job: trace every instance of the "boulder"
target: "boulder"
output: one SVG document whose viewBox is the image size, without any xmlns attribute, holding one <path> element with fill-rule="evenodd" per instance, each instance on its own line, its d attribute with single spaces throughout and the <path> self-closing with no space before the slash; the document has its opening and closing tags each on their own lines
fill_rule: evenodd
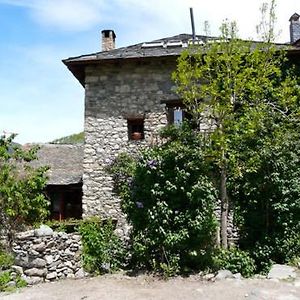
<svg viewBox="0 0 300 300">
<path fill-rule="evenodd" d="M 16 238 L 20 240 L 25 240 L 29 238 L 34 237 L 35 232 L 33 231 L 35 230 L 28 230 L 30 231 L 20 232 L 16 234 Z"/>
<path fill-rule="evenodd" d="M 45 257 L 46 262 L 49 266 L 50 265 L 53 263 L 53 259 L 54 260 L 52 255 L 48 255 L 46 256 Z"/>
<path fill-rule="evenodd" d="M 57 272 L 50 272 L 52 273 L 48 273 L 46 277 L 46 279 L 51 280 L 58 278 L 57 277 Z"/>
<path fill-rule="evenodd" d="M 36 245 L 34 245 L 33 244 L 32 249 L 38 252 L 43 252 L 46 248 L 46 244 L 43 242 L 40 243 Z"/>
<path fill-rule="evenodd" d="M 75 278 L 81 278 L 85 277 L 85 273 L 83 269 L 84 268 L 80 268 L 75 274 Z"/>
<path fill-rule="evenodd" d="M 31 267 L 36 268 L 44 268 L 46 266 L 46 262 L 45 260 L 40 258 L 38 258 L 34 259 L 31 263 Z"/>
<path fill-rule="evenodd" d="M 19 266 L 14 265 L 10 268 L 18 274 L 21 275 L 23 274 L 23 268 Z"/>
<path fill-rule="evenodd" d="M 215 276 L 215 275 L 211 273 L 207 273 L 209 274 L 205 274 L 202 278 L 205 280 L 209 280 L 208 281 L 212 280 Z"/>
<path fill-rule="evenodd" d="M 227 270 L 219 270 L 214 278 L 216 280 L 230 279 L 229 278 L 233 279 L 234 277 L 231 271 Z"/>
<path fill-rule="evenodd" d="M 36 229 L 35 231 L 35 235 L 39 237 L 45 236 L 49 236 L 53 235 L 53 231 L 49 226 L 45 225 L 41 225 L 40 228 Z"/>
<path fill-rule="evenodd" d="M 29 259 L 28 255 L 17 255 L 15 258 L 15 263 L 18 267 L 19 266 L 26 268 L 29 268 L 30 266 Z"/>
<path fill-rule="evenodd" d="M 37 284 L 43 282 L 43 278 L 41 277 L 31 277 L 23 276 L 25 277 L 21 277 L 28 283 L 26 284 L 32 285 Z"/>
<path fill-rule="evenodd" d="M 30 268 L 32 269 L 28 269 L 24 271 L 25 275 L 33 277 L 42 277 L 46 275 L 47 274 L 47 270 L 46 269 Z"/>
</svg>

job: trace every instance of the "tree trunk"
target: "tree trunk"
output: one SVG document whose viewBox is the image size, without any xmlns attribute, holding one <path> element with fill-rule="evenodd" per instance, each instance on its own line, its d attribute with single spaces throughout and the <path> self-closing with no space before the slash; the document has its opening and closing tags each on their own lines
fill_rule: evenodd
<svg viewBox="0 0 300 300">
<path fill-rule="evenodd" d="M 228 219 L 228 215 L 229 205 L 228 200 L 226 183 L 227 179 L 227 175 L 226 170 L 224 166 L 223 165 L 221 169 L 220 188 L 221 208 L 221 242 L 222 248 L 227 249 L 228 247 L 227 227 Z"/>
</svg>

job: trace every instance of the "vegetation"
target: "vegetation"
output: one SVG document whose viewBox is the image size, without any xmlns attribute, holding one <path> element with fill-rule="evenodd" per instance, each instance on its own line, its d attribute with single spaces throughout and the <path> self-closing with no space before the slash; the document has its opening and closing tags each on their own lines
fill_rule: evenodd
<svg viewBox="0 0 300 300">
<path fill-rule="evenodd" d="M 18 275 L 13 275 L 10 269 L 10 268 L 13 264 L 14 260 L 13 256 L 5 251 L 1 248 L 0 249 L 0 292 L 8 291 L 12 291 L 17 288 L 20 288 L 26 286 L 26 282 Z"/>
<path fill-rule="evenodd" d="M 249 253 L 245 251 L 240 250 L 234 247 L 229 249 L 217 249 L 212 257 L 212 269 L 216 271 L 225 269 L 230 271 L 233 273 L 241 273 L 241 276 L 248 277 L 254 274 L 256 268 L 254 259 L 250 257 Z"/>
<path fill-rule="evenodd" d="M 43 190 L 46 184 L 46 178 L 45 174 L 47 167 L 42 167 L 34 169 L 30 166 L 30 162 L 36 158 L 36 154 L 37 148 L 33 148 L 29 150 L 25 150 L 12 144 L 15 135 L 9 137 L 1 136 L 0 139 L 0 231 L 5 236 L 10 244 L 16 231 L 22 229 L 25 225 L 34 223 L 42 220 L 48 215 L 48 202 L 43 194 Z"/>
<path fill-rule="evenodd" d="M 274 4 L 273 0 L 268 22 L 263 21 L 260 27 L 266 29 L 262 35 L 265 41 L 258 43 L 240 40 L 237 35 L 237 29 L 235 23 L 224 23 L 221 28 L 221 35 L 219 39 L 200 47 L 196 46 L 184 52 L 179 59 L 177 69 L 173 76 L 178 87 L 178 91 L 187 109 L 193 116 L 200 129 L 204 125 L 209 127 L 205 134 L 207 143 L 201 145 L 205 155 L 214 168 L 218 181 L 219 198 L 221 202 L 221 242 L 224 249 L 228 247 L 227 229 L 230 200 L 235 181 L 248 178 L 249 174 L 257 174 L 266 161 L 266 152 L 273 152 L 271 145 L 283 143 L 287 132 L 299 128 L 299 95 L 298 80 L 291 67 L 288 71 L 285 67 L 286 61 L 285 52 L 280 49 L 273 44 Z M 260 190 L 265 183 L 266 177 L 261 183 L 256 182 L 256 187 Z M 263 15 L 267 12 L 264 6 Z"/>
<path fill-rule="evenodd" d="M 226 268 L 248 276 L 258 271 L 263 272 L 272 263 L 296 263 L 300 256 L 300 187 L 299 174 L 300 166 L 299 77 L 296 69 L 286 57 L 286 49 L 273 45 L 274 5 L 272 1 L 268 22 L 266 22 L 266 6 L 262 7 L 263 20 L 260 25 L 263 41 L 258 43 L 243 41 L 238 38 L 236 24 L 227 22 L 222 25 L 220 38 L 200 46 L 195 45 L 182 53 L 173 77 L 178 87 L 178 92 L 197 126 L 197 131 L 184 125 L 167 129 L 162 133 L 165 143 L 142 151 L 139 157 L 132 158 L 124 154 L 117 158 L 111 169 L 115 182 L 115 189 L 122 199 L 122 206 L 132 227 L 132 262 L 134 266 L 162 271 L 166 276 L 190 270 L 192 266 L 197 269 L 208 269 Z M 240 241 L 236 248 L 228 248 L 228 216 L 230 208 L 234 210 L 235 223 L 240 231 Z M 213 212 L 219 200 L 221 204 L 221 249 L 215 246 L 214 236 L 216 224 Z"/>
<path fill-rule="evenodd" d="M 84 142 L 84 132 L 79 132 L 81 133 L 74 134 L 57 139 L 54 140 L 50 143 L 57 144 L 83 144 Z"/>
<path fill-rule="evenodd" d="M 148 149 L 142 152 L 140 157 L 135 161 L 125 154 L 121 155 L 114 163 L 111 170 L 116 184 L 116 191 L 122 196 L 122 206 L 129 222 L 133 226 L 131 239 L 132 263 L 134 267 L 149 269 L 162 272 L 166 275 L 173 275 L 179 272 L 184 272 L 203 267 L 203 259 L 212 248 L 215 242 L 216 222 L 214 211 L 216 200 L 216 191 L 208 176 L 209 171 L 206 167 L 200 145 L 201 141 L 200 136 L 193 133 L 188 126 L 177 127 L 170 127 L 163 133 L 170 138 L 165 144 Z"/>
<path fill-rule="evenodd" d="M 14 291 L 17 288 L 21 288 L 27 286 L 27 285 L 26 281 L 21 278 L 20 275 L 13 276 L 11 272 L 9 271 L 5 271 L 0 273 L 0 292 L 10 292 Z"/>
<path fill-rule="evenodd" d="M 82 221 L 79 227 L 79 233 L 81 234 L 83 247 L 83 262 L 85 270 L 91 273 L 100 274 L 115 271 L 124 265 L 124 247 L 121 241 L 114 232 L 114 226 L 112 220 L 102 221 L 98 218 L 95 217 L 88 219 Z"/>
<path fill-rule="evenodd" d="M 10 268 L 13 264 L 14 260 L 13 256 L 2 249 L 0 247 L 0 272 L 4 270 L 6 270 Z"/>
</svg>

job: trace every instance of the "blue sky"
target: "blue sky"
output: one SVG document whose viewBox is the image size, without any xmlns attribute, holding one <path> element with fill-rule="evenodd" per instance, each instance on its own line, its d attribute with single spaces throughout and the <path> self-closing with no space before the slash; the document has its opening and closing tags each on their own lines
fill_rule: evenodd
<svg viewBox="0 0 300 300">
<path fill-rule="evenodd" d="M 0 0 L 0 132 L 11 132 L 18 133 L 16 141 L 21 143 L 34 142 L 47 142 L 60 137 L 79 132 L 83 130 L 84 104 L 84 89 L 60 61 L 65 58 L 100 51 L 100 30 L 105 29 L 114 29 L 117 35 L 117 47 L 124 46 L 180 33 L 190 33 L 189 7 L 193 7 L 196 24 L 196 33 L 203 34 L 203 22 L 208 20 L 212 35 L 217 35 L 219 26 L 224 19 L 236 20 L 240 29 L 240 34 L 242 38 L 255 37 L 255 27 L 259 20 L 259 8 L 264 1 L 258 0 L 245 1 L 239 0 L 212 0 L 208 1 L 192 0 L 33 0 Z M 282 31 L 277 41 L 284 42 L 289 41 L 288 20 L 294 12 L 300 13 L 300 3 L 296 0 L 277 0 L 277 29 Z"/>
</svg>

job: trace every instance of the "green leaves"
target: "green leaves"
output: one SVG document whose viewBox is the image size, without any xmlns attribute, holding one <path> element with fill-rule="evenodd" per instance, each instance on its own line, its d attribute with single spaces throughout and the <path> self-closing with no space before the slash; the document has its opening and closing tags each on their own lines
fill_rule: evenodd
<svg viewBox="0 0 300 300">
<path fill-rule="evenodd" d="M 82 238 L 83 248 L 83 261 L 84 267 L 88 272 L 98 274 L 115 271 L 122 267 L 124 263 L 124 247 L 121 241 L 114 232 L 114 227 L 112 220 L 102 221 L 98 218 L 94 217 L 94 218 L 87 219 L 81 222 L 79 229 Z"/>
<path fill-rule="evenodd" d="M 131 169 L 132 161 L 123 158 L 123 163 L 128 163 L 128 169 L 123 165 L 118 169 L 113 165 L 115 180 L 122 179 L 116 182 L 122 198 L 122 207 L 132 228 L 132 263 L 137 267 L 148 268 L 170 275 L 188 268 L 195 269 L 199 268 L 199 261 L 195 263 L 199 256 L 195 257 L 190 255 L 193 251 L 197 253 L 208 251 L 213 245 L 214 235 L 216 228 L 216 222 L 214 212 L 214 207 L 216 199 L 216 190 L 206 174 L 208 173 L 199 145 L 204 141 L 186 125 L 180 127 L 171 127 L 164 130 L 163 135 L 167 141 L 165 144 L 143 150 L 140 157 L 135 161 L 135 167 Z M 127 173 L 127 177 L 122 178 L 124 169 L 134 171 Z M 117 164 L 120 162 L 120 158 L 116 158 Z"/>
<path fill-rule="evenodd" d="M 14 136 L 6 137 L 2 136 L 0 139 L 0 228 L 7 236 L 10 242 L 13 237 L 15 231 L 22 229 L 22 226 L 41 221 L 48 215 L 48 202 L 43 194 L 43 190 L 46 184 L 46 178 L 45 173 L 48 168 L 44 167 L 34 169 L 30 167 L 29 162 L 36 158 L 36 154 L 37 148 L 35 147 L 26 151 L 12 143 Z"/>
</svg>

